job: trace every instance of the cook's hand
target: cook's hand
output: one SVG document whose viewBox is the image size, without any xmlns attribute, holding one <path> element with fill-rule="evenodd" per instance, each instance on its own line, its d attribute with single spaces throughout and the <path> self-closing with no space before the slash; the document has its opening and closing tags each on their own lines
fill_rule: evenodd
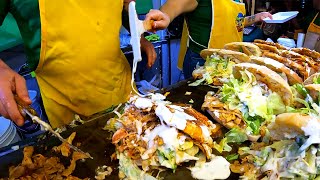
<svg viewBox="0 0 320 180">
<path fill-rule="evenodd" d="M 0 59 L 0 114 L 6 118 L 10 119 L 16 123 L 17 125 L 22 126 L 24 123 L 24 119 L 20 113 L 14 98 L 14 94 L 17 94 L 21 99 L 23 101 L 27 104 L 31 104 L 31 101 L 29 97 L 25 79 L 9 67 Z"/>
<path fill-rule="evenodd" d="M 146 39 L 142 36 L 140 41 L 141 45 L 141 50 L 145 52 L 146 53 L 148 62 L 147 65 L 149 68 L 153 65 L 157 57 L 157 55 L 154 48 L 153 44 Z"/>
<path fill-rule="evenodd" d="M 273 15 L 268 12 L 262 12 L 255 15 L 255 21 L 258 22 L 259 22 L 268 17 L 271 19 L 273 19 L 272 16 Z"/>
<path fill-rule="evenodd" d="M 146 16 L 145 22 L 146 21 L 153 21 L 152 28 L 152 30 L 150 31 L 154 32 L 158 30 L 162 30 L 167 28 L 169 26 L 170 22 L 170 17 L 166 14 L 162 12 L 159 10 L 153 10 L 153 9 L 149 11 L 149 12 Z"/>
</svg>

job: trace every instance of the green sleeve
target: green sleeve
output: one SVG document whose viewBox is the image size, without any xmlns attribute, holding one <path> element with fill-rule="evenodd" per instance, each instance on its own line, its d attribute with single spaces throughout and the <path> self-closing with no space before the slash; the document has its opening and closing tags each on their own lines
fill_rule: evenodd
<svg viewBox="0 0 320 180">
<path fill-rule="evenodd" d="M 9 0 L 0 0 L 0 24 L 1 26 L 3 22 L 9 11 Z"/>
</svg>

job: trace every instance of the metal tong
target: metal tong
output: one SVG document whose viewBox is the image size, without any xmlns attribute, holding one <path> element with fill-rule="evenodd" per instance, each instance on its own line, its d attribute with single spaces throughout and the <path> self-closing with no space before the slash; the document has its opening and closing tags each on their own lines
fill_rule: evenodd
<svg viewBox="0 0 320 180">
<path fill-rule="evenodd" d="M 48 131 L 58 138 L 61 142 L 65 143 L 72 149 L 83 154 L 84 154 L 91 159 L 93 159 L 93 157 L 88 153 L 86 153 L 80 149 L 75 146 L 71 144 L 65 139 L 57 132 L 53 130 L 51 126 L 47 123 L 39 118 L 37 112 L 31 107 L 27 105 L 25 105 L 23 101 L 16 95 L 15 94 L 15 99 L 17 103 L 18 107 L 18 108 L 23 116 L 26 118 L 31 120 L 32 122 L 40 124 L 44 129 L 46 131 Z"/>
</svg>

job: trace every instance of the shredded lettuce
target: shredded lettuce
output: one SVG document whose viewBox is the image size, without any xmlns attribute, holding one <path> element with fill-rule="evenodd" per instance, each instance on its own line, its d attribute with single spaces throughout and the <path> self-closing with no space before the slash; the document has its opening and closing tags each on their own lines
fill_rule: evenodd
<svg viewBox="0 0 320 180">
<path fill-rule="evenodd" d="M 260 134 L 260 127 L 263 122 L 264 122 L 264 118 L 261 117 L 257 115 L 252 117 L 253 116 L 249 116 L 247 113 L 244 115 L 244 119 L 247 125 L 247 130 L 249 133 L 250 134 L 256 135 Z"/>
<path fill-rule="evenodd" d="M 240 156 L 252 155 L 254 158 L 254 165 L 259 169 L 261 174 L 264 174 L 268 176 L 268 179 L 315 179 L 320 173 L 320 152 L 319 144 L 311 146 L 303 152 L 299 151 L 300 146 L 305 140 L 302 138 L 296 141 L 294 140 L 284 140 L 275 142 L 268 146 L 260 148 L 260 150 L 250 150 L 250 148 L 246 147 L 239 148 L 238 152 Z"/>
<path fill-rule="evenodd" d="M 227 156 L 226 159 L 227 161 L 231 161 L 236 160 L 239 158 L 239 154 L 231 154 Z"/>
<path fill-rule="evenodd" d="M 154 177 L 141 170 L 131 159 L 124 154 L 122 153 L 118 154 L 116 155 L 118 155 L 119 163 L 119 171 L 123 172 L 127 179 L 133 179 L 150 180 L 157 180 Z"/>
<path fill-rule="evenodd" d="M 203 74 L 201 79 L 199 79 L 195 81 L 194 82 L 189 84 L 189 86 L 199 86 L 200 85 L 207 80 L 212 81 L 212 79 L 209 73 L 207 72 Z"/>
<path fill-rule="evenodd" d="M 267 101 L 268 105 L 268 110 L 269 114 L 272 114 L 277 115 L 285 112 L 286 111 L 286 107 L 283 102 L 279 94 L 272 92 L 274 93 L 271 93 L 268 97 Z"/>
<path fill-rule="evenodd" d="M 247 135 L 239 129 L 238 128 L 234 128 L 232 129 L 228 132 L 225 134 L 225 138 L 227 138 L 227 142 L 230 143 L 230 142 L 233 143 L 241 143 L 246 141 L 247 139 L 248 141 Z"/>
<path fill-rule="evenodd" d="M 320 84 L 320 76 L 318 76 L 314 78 L 313 81 L 314 84 Z"/>
<path fill-rule="evenodd" d="M 211 57 L 207 57 L 206 61 L 203 68 L 204 68 L 205 72 L 202 76 L 202 78 L 188 85 L 191 86 L 198 86 L 203 83 L 210 84 L 214 83 L 213 82 L 213 78 L 218 77 L 229 77 L 232 73 L 232 68 L 235 63 L 231 61 L 227 58 L 225 59 L 217 55 L 212 55 Z"/>
<path fill-rule="evenodd" d="M 298 93 L 304 97 L 308 97 L 307 96 L 309 93 L 307 89 L 301 84 L 297 84 L 293 85 L 293 87 L 296 91 L 297 90 Z"/>
<path fill-rule="evenodd" d="M 277 93 L 268 91 L 265 84 L 261 84 L 263 83 L 258 84 L 254 75 L 246 70 L 241 72 L 241 79 L 237 79 L 231 76 L 228 82 L 223 85 L 221 91 L 220 96 L 221 96 L 220 100 L 228 105 L 231 110 L 237 109 L 241 111 L 246 123 L 248 128 L 247 131 L 251 134 L 258 135 L 260 130 L 260 126 L 265 122 L 269 122 L 273 120 L 275 115 L 282 113 L 286 111 L 286 107 L 283 102 L 281 97 Z"/>
<path fill-rule="evenodd" d="M 166 149 L 162 146 L 157 149 L 157 153 L 159 160 L 159 162 L 161 165 L 171 169 L 173 169 L 173 171 L 175 171 L 177 167 L 175 156 L 175 151 L 173 151 L 169 149 Z"/>
<path fill-rule="evenodd" d="M 234 128 L 232 129 L 226 133 L 224 138 L 217 144 L 218 143 L 214 142 L 214 147 L 218 152 L 222 153 L 224 151 L 229 152 L 233 149 L 232 148 L 228 143 L 240 143 L 244 142 L 248 140 L 247 135 L 239 129 L 238 128 Z"/>
</svg>

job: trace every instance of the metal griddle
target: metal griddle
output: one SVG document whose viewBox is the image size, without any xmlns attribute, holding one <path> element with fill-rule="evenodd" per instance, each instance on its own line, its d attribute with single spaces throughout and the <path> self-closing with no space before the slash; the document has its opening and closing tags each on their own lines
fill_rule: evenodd
<svg viewBox="0 0 320 180">
<path fill-rule="evenodd" d="M 115 147 L 111 142 L 112 133 L 102 130 L 108 120 L 115 115 L 111 113 L 101 115 L 100 113 L 98 118 L 95 117 L 90 121 L 84 124 L 61 133 L 62 136 L 66 138 L 73 132 L 78 132 L 73 142 L 73 144 L 80 142 L 81 144 L 80 148 L 85 151 L 90 153 L 94 159 L 88 159 L 84 162 L 78 162 L 75 170 L 72 175 L 82 178 L 89 177 L 94 179 L 96 167 L 105 165 L 113 167 L 113 171 L 111 175 L 106 178 L 109 179 L 118 179 L 118 161 L 111 161 L 110 157 L 115 151 Z M 23 155 L 23 147 L 27 145 L 33 145 L 35 148 L 35 153 L 40 153 L 47 157 L 54 156 L 60 157 L 61 162 L 66 166 L 70 163 L 71 158 L 62 157 L 62 156 L 51 151 L 52 147 L 62 144 L 58 139 L 46 133 L 46 137 L 39 137 L 16 143 L 22 147 L 18 150 L 4 156 L 0 157 L 0 178 L 8 176 L 8 168 L 12 165 L 17 165 L 22 161 Z M 162 93 L 169 92 L 171 93 L 167 96 L 167 100 L 176 103 L 191 104 L 193 108 L 206 115 L 211 119 L 212 119 L 209 115 L 201 111 L 201 106 L 204 100 L 204 97 L 208 91 L 217 91 L 209 86 L 203 86 L 191 87 L 187 85 L 187 81 L 183 81 L 170 87 L 162 90 Z M 184 167 L 179 167 L 174 174 L 170 169 L 161 173 L 160 176 L 167 180 L 175 180 L 180 179 L 189 180 L 193 179 L 188 169 Z M 238 179 L 238 175 L 231 175 L 228 179 Z M 192 92 L 191 95 L 185 95 L 186 92 Z M 0 153 L 9 147 L 2 149 L 0 149 Z M 192 99 L 195 103 L 188 103 Z"/>
</svg>

